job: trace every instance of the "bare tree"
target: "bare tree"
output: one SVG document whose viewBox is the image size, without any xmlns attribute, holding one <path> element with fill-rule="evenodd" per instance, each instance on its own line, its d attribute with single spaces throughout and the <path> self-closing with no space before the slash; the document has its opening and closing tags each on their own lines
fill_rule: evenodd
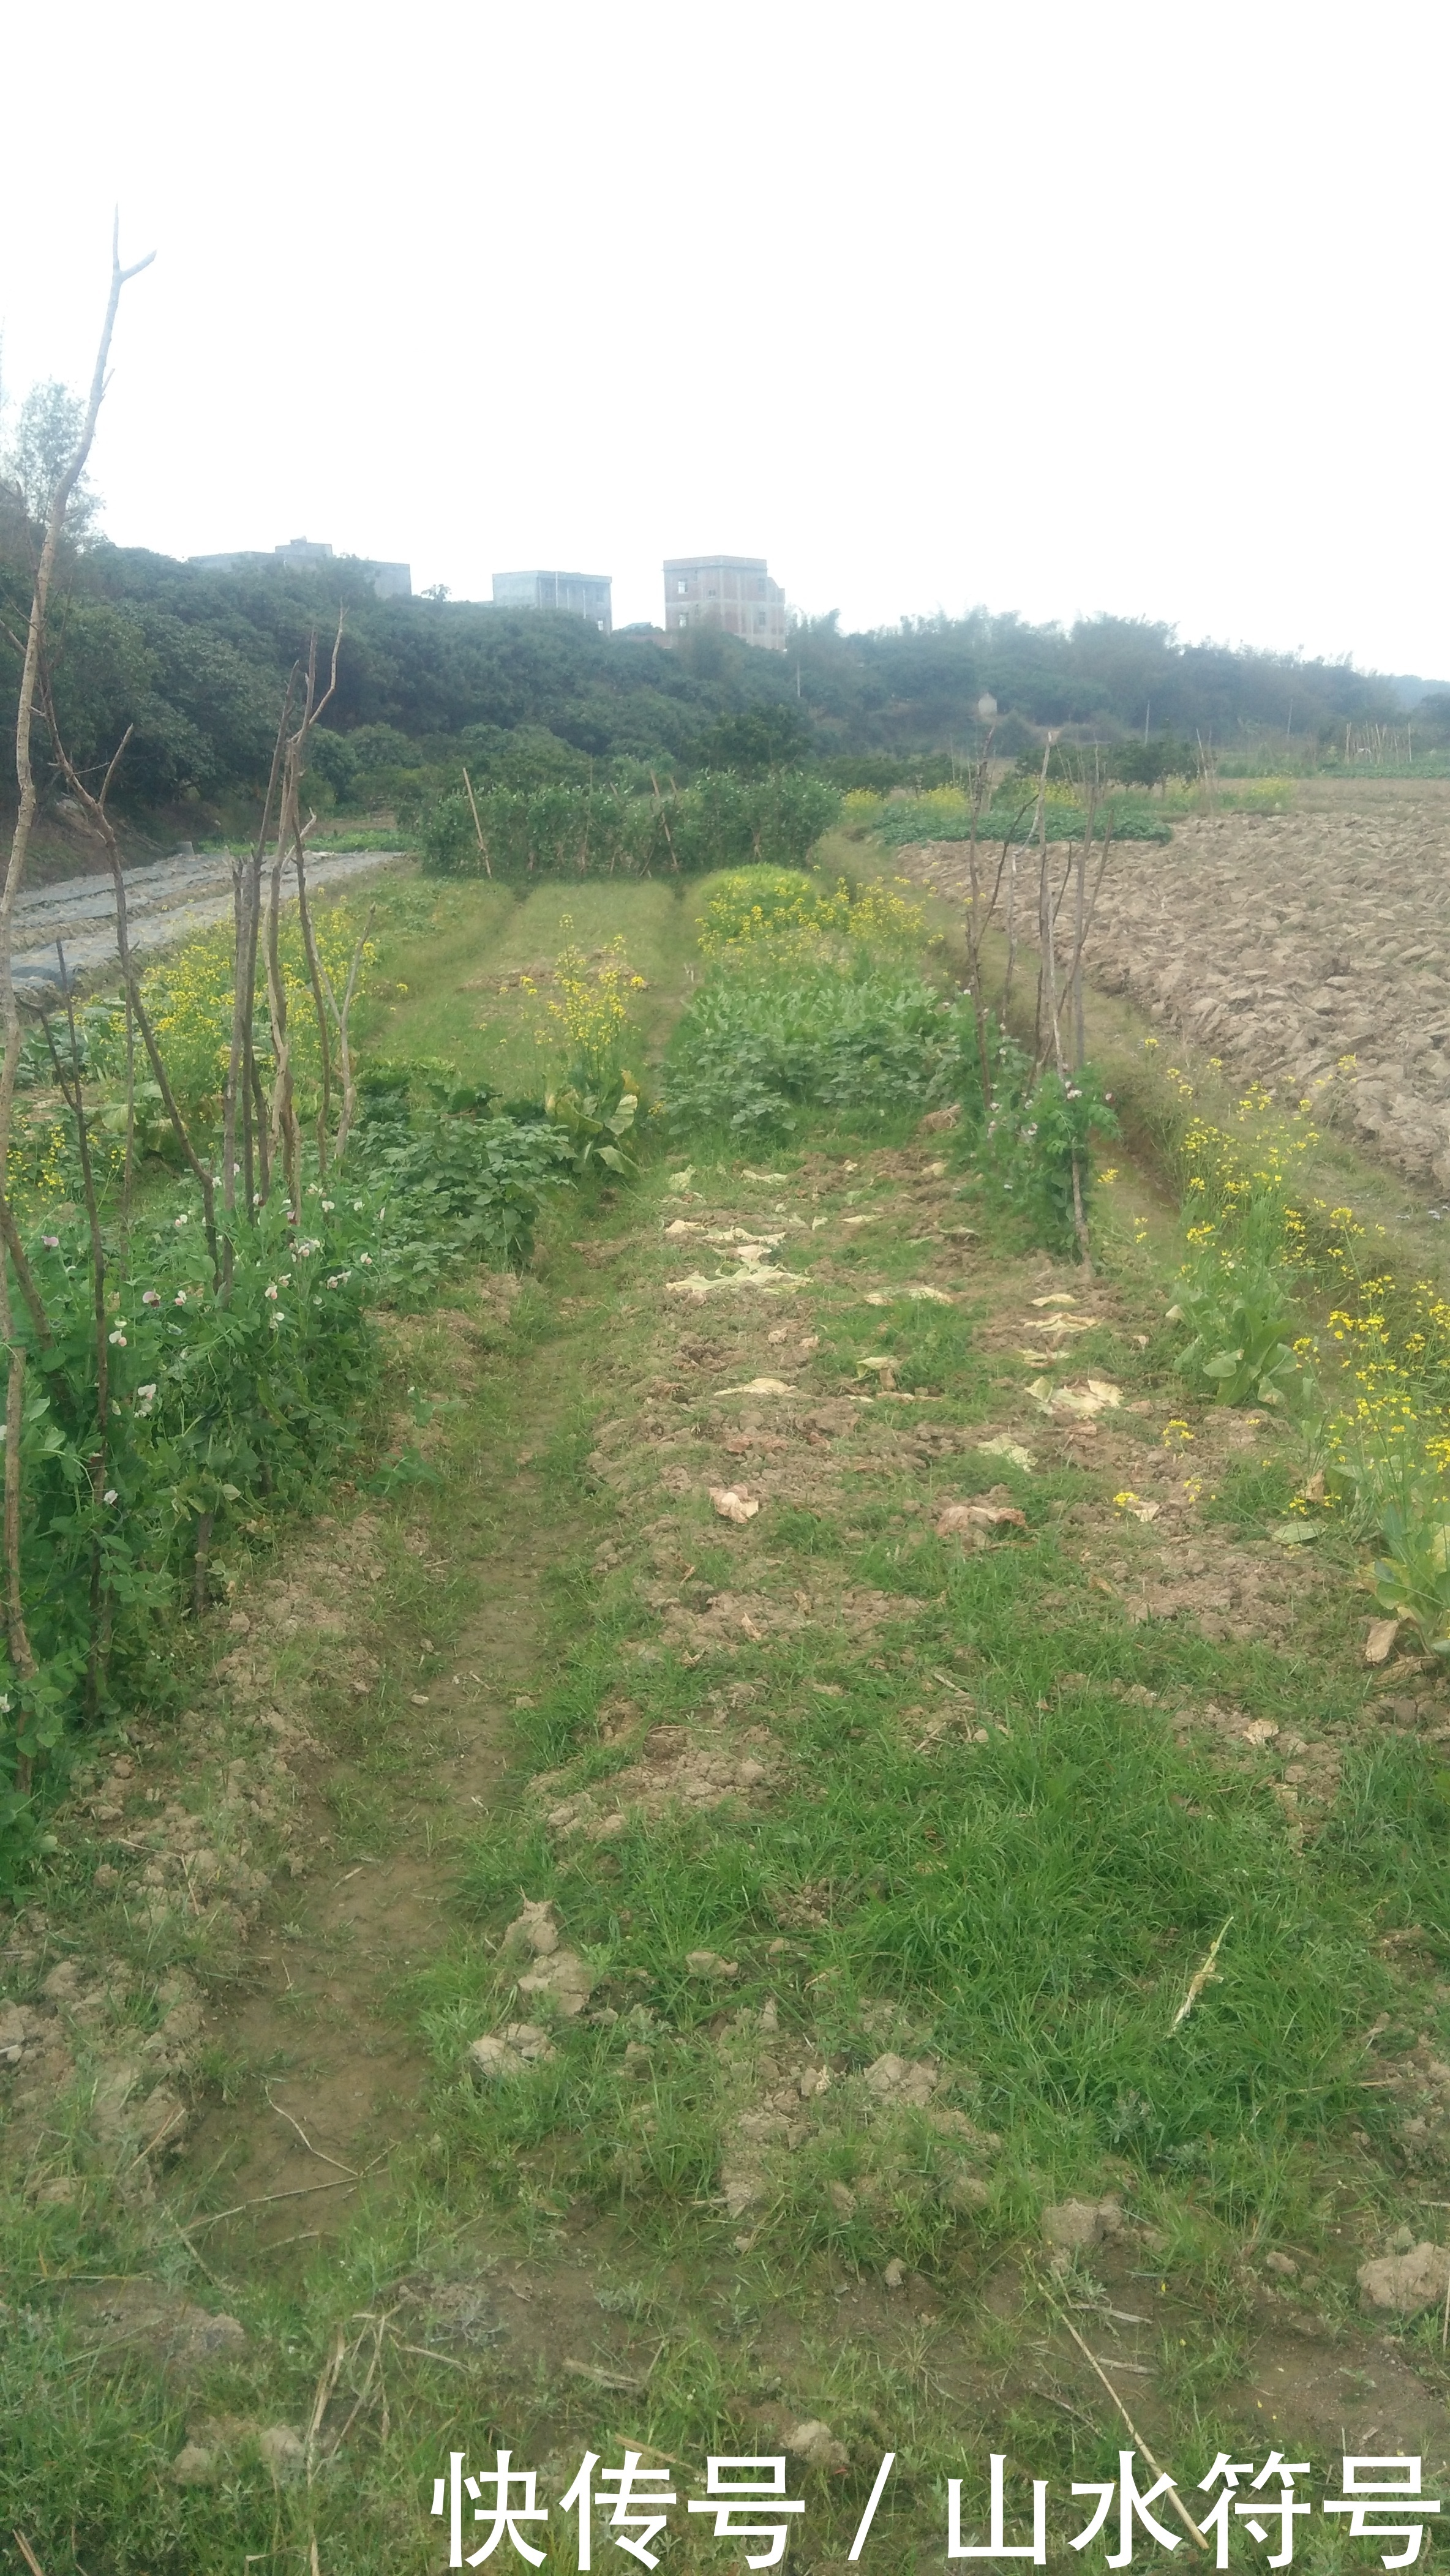
<svg viewBox="0 0 1450 2576">
<path fill-rule="evenodd" d="M 303 942 L 319 1027 L 326 1099 L 329 1058 L 326 1015 L 305 884 L 305 843 L 316 817 L 304 825 L 301 818 L 301 785 L 310 733 L 334 694 L 345 618 L 340 610 L 332 651 L 329 682 L 320 698 L 317 693 L 317 641 L 315 631 L 310 640 L 301 707 L 296 725 L 284 735 L 281 762 L 281 790 L 276 851 L 270 875 L 266 954 L 267 985 L 274 1058 L 271 1116 L 271 1150 L 281 1158 L 294 1216 L 301 1217 L 300 1133 L 295 1106 L 287 1000 L 280 958 L 281 877 L 290 851 L 297 869 Z"/>
<path fill-rule="evenodd" d="M 340 1163 L 344 1157 L 356 1110 L 356 1091 L 350 1042 L 350 1015 L 375 911 L 370 910 L 355 946 L 341 1004 L 337 1002 L 331 978 L 324 962 L 319 959 L 320 971 L 337 1029 L 339 1048 L 339 1066 L 343 1097 L 334 1151 L 335 1161 Z"/>
<path fill-rule="evenodd" d="M 50 494 L 33 586 L 18 696 L 16 739 L 17 812 L 0 900 L 0 1040 L 4 1050 L 0 1076 L 0 1208 L 4 1209 L 7 1244 L 15 1234 L 9 1203 L 9 1161 L 21 1030 L 12 970 L 13 923 L 39 798 L 32 758 L 32 739 L 49 601 L 69 502 L 88 460 L 106 387 L 110 348 L 123 287 L 152 263 L 154 252 L 127 269 L 120 262 L 118 217 L 113 226 L 111 282 L 87 404 L 74 450 Z M 0 1259 L 0 1334 L 9 1352 L 5 1433 L 4 1506 L 5 1622 L 12 1661 L 23 1682 L 33 1677 L 36 1667 L 25 1624 L 20 1581 L 21 1452 L 26 1355 L 15 1337 L 8 1265 Z M 29 1761 L 22 1753 L 17 1764 L 17 1787 L 29 1789 Z"/>
<path fill-rule="evenodd" d="M 297 671 L 295 665 L 285 693 L 255 847 L 250 856 L 233 865 L 234 978 L 232 1028 L 223 1106 L 223 1207 L 229 1216 L 235 1211 L 238 1170 L 238 1116 L 242 1124 L 242 1171 L 247 1219 L 252 1220 L 254 1208 L 253 1171 L 254 1093 L 260 1119 L 260 1085 L 254 1058 L 253 1038 L 262 872 L 272 810 L 281 771 Z M 230 1286 L 232 1251 L 230 1236 L 225 1251 L 226 1279 Z M 265 1133 L 259 1139 L 265 1159 Z"/>
<path fill-rule="evenodd" d="M 59 728 L 46 655 L 42 651 L 38 671 L 38 690 L 49 726 L 59 769 L 105 845 L 115 895 L 117 947 L 127 1011 L 128 1071 L 126 1188 L 129 1192 L 134 1123 L 133 1027 L 139 1027 L 166 1114 L 183 1156 L 199 1186 L 214 1285 L 221 1282 L 222 1264 L 216 1219 L 215 1175 L 197 1152 L 178 1103 L 146 1008 L 129 942 L 129 927 L 124 870 L 117 836 L 108 809 L 109 791 L 135 728 L 129 725 L 106 771 L 99 794 L 93 792 L 73 764 Z"/>
<path fill-rule="evenodd" d="M 972 1000 L 984 1104 L 991 1107 L 993 1087 L 989 1010 L 986 997 L 985 944 L 1000 899 L 1005 875 L 1008 884 L 1007 907 L 1008 958 L 1002 1005 L 1004 1017 L 1010 1001 L 1016 951 L 1016 865 L 1018 838 L 1028 807 L 1020 805 L 1002 837 L 989 889 L 982 859 L 981 825 L 990 784 L 990 755 L 994 729 L 988 732 L 981 754 L 970 772 L 971 819 L 968 846 L 969 889 L 967 911 L 968 987 Z"/>
</svg>

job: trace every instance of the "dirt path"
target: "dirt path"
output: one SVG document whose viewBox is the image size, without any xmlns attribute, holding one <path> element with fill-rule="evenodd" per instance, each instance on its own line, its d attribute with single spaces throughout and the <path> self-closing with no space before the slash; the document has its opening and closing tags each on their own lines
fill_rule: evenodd
<svg viewBox="0 0 1450 2576">
<path fill-rule="evenodd" d="M 188 2162 L 191 2173 L 224 2170 L 228 2202 L 260 2203 L 210 2240 L 231 2262 L 246 2248 L 308 2242 L 346 2225 L 352 2193 L 340 2186 L 317 2193 L 320 2156 L 357 2172 L 384 2162 L 399 2142 L 416 2142 L 433 2069 L 417 2023 L 400 2009 L 400 1988 L 422 1976 L 446 1941 L 460 1842 L 503 1797 L 510 1758 L 516 1758 L 511 1709 L 537 1683 L 548 1578 L 565 1561 L 577 1535 L 567 1522 L 539 1516 L 529 1464 L 518 1465 L 513 1447 L 480 1445 L 471 1468 L 474 1543 L 449 1564 L 435 1546 L 436 1534 L 402 1516 L 392 1534 L 426 1585 L 432 1576 L 466 1606 L 439 1671 L 432 1636 L 421 1635 L 418 1656 L 370 1615 L 376 1563 L 353 1553 L 349 1581 L 327 1562 L 321 1582 L 307 1580 L 319 1551 L 311 1541 L 298 1571 L 338 1614 L 350 1649 L 366 1636 L 369 1671 L 350 1684 L 358 1706 L 322 1732 L 302 1771 L 296 1823 L 319 1863 L 298 1884 L 298 1902 L 273 1902 L 250 1948 L 250 1990 L 234 2005 L 208 2015 L 200 2044 L 225 2061 L 254 2070 L 236 2099 L 212 2105 L 192 2138 Z M 458 1311 L 405 1329 L 409 1366 L 444 1355 L 452 1402 L 478 1395 L 478 1368 Z M 562 1391 L 556 1362 L 529 1351 L 507 1387 L 507 1410 L 543 1445 L 554 1431 Z M 370 1715 L 382 1700 L 386 1713 L 382 1798 Z M 336 1672 L 314 1678 L 314 1693 L 336 1699 Z M 282 1609 L 281 1627 L 293 1626 L 295 1601 Z"/>
<path fill-rule="evenodd" d="M 14 975 L 18 988 L 31 995 L 60 984 L 55 942 L 63 941 L 68 973 L 89 981 L 105 977 L 117 968 L 115 894 L 109 876 L 89 875 L 33 887 L 20 895 L 16 906 Z M 232 917 L 231 862 L 225 854 L 162 860 L 124 871 L 129 939 L 133 955 L 145 960 Z M 317 852 L 308 853 L 308 881 L 313 889 L 336 887 L 398 861 L 402 852 Z M 295 862 L 283 874 L 284 899 L 295 899 Z"/>
</svg>

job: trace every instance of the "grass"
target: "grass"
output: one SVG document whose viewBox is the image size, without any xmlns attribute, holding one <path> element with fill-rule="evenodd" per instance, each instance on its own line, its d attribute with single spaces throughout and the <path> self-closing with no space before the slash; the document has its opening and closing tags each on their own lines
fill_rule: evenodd
<svg viewBox="0 0 1450 2576">
<path fill-rule="evenodd" d="M 585 884 L 573 889 L 553 884 L 520 901 L 512 890 L 484 882 L 446 883 L 401 875 L 377 881 L 378 937 L 383 953 L 381 988 L 357 1015 L 361 1044 L 406 1060 L 446 1055 L 466 1080 L 491 1082 L 502 1094 L 537 1095 L 547 1050 L 536 1042 L 535 1029 L 547 1027 L 547 985 L 534 1004 L 516 991 L 500 996 L 497 983 L 534 967 L 546 967 L 571 942 L 588 954 L 623 932 L 629 962 L 646 980 L 647 990 L 636 997 L 636 1020 L 652 1049 L 662 1041 L 700 967 L 695 922 L 713 880 L 695 877 L 675 888 L 665 884 Z"/>
<path fill-rule="evenodd" d="M 1353 2271 L 1403 2221 L 1433 2233 L 1443 2150 L 1408 2136 L 1404 2093 L 1366 2087 L 1366 2064 L 1399 2069 L 1422 2033 L 1450 2049 L 1442 1908 L 1450 1775 L 1429 1727 L 1389 1729 L 1367 1689 L 1348 1549 L 1317 1583 L 1259 1537 L 1280 1512 L 1288 1452 L 1272 1424 L 1237 1446 L 1168 1369 L 1162 1259 L 1133 1222 L 1155 1185 L 1132 1171 L 1103 1201 L 1101 1314 L 1057 1375 L 1111 1374 L 1124 1407 L 1092 1437 L 1065 1441 L 1028 1399 L 1031 1298 L 1082 1287 L 987 1214 L 960 1147 L 811 1115 L 761 1182 L 707 1153 L 556 1211 L 518 1296 L 473 1281 L 400 1330 L 374 1452 L 337 1514 L 371 1513 L 380 1577 L 352 1620 L 380 1667 L 363 1701 L 327 1634 L 272 1635 L 244 1578 L 269 1688 L 319 1742 L 296 1792 L 309 1869 L 274 1894 L 270 1922 L 300 1986 L 313 1953 L 338 1984 L 246 2036 L 248 1960 L 99 1908 L 77 1819 L 38 1898 L 51 1958 L 122 1954 L 148 1972 L 130 2009 L 140 2030 L 161 2018 L 160 1975 L 181 1954 L 210 1982 L 208 2171 L 183 2160 L 148 2198 L 99 2136 L 84 2079 L 45 2143 L 4 2164 L 1 2504 L 53 2574 L 195 2576 L 257 2559 L 338 2576 L 441 2562 L 427 2501 L 450 2448 L 511 2448 L 556 2499 L 584 2451 L 653 2444 L 690 2495 L 708 2450 L 773 2451 L 809 2416 L 849 2449 L 842 2474 L 789 2462 L 809 2567 L 841 2564 L 884 2448 L 900 2457 L 871 2549 L 905 2576 L 941 2563 L 946 2477 L 984 2530 L 986 2450 L 1051 2483 L 1053 2544 L 1080 2526 L 1070 2482 L 1113 2474 L 1121 2429 L 1060 2327 L 1070 2311 L 1099 2351 L 1131 2351 L 1130 2411 L 1181 2478 L 1263 2436 L 1254 2393 L 1272 2349 L 1286 2419 L 1328 2493 L 1332 2431 L 1295 2356 L 1329 2350 L 1347 2440 L 1400 2439 L 1393 2412 L 1413 2367 L 1429 2410 L 1449 2388 L 1436 2317 L 1362 2330 Z M 510 1084 L 536 1060 L 528 999 L 459 989 L 535 959 L 624 932 L 660 1045 L 691 971 L 692 894 L 622 887 L 600 907 L 398 880 L 382 895 L 387 972 L 409 989 L 374 1005 L 373 1044 Z M 236 2199 L 275 2085 L 341 2009 L 354 2055 L 407 2046 L 398 2146 L 314 2242 L 197 2224 Z M 1210 1563 L 1291 1587 L 1282 1629 L 1211 1636 L 1192 1613 L 1136 1618 L 1161 1542 L 1112 1500 L 1166 1473 L 1165 1420 L 1186 1420 L 1214 1465 L 1186 1538 Z M 469 2042 L 521 2013 L 498 1942 L 524 1893 L 546 1899 L 595 1980 L 587 2013 L 553 2028 L 554 2055 L 504 2085 L 469 2080 Z M 145 2336 L 110 2351 L 91 2275 L 133 2274 L 242 2321 L 247 2347 L 188 2383 Z M 365 1961 L 327 1906 L 363 1854 L 439 1891 L 432 1929 Z M 667 1280 L 727 1261 L 707 1240 L 723 1218 L 784 1223 L 795 1297 L 677 1299 Z M 307 2424 L 340 2329 L 345 2354 L 327 2433 L 364 2401 L 336 2464 L 274 2487 L 258 2432 Z M 1214 1732 L 1212 1708 L 1334 1748 L 1338 1790 L 1320 1812 L 1291 1805 L 1284 1747 Z M 1113 2192 L 1133 2231 L 1052 2272 L 1041 2239 L 1044 2207 Z M 714 1802 L 646 1794 L 649 1769 L 680 1749 L 766 1772 Z M 1002 1489 L 1027 1522 L 971 1554 L 933 1528 L 942 1504 Z M 502 1711 L 484 1810 L 453 1786 L 455 1753 L 480 1758 L 464 1651 Z M 192 1688 L 228 1750 L 255 1742 L 213 1661 L 231 1637 L 202 1642 Z M 223 2417 L 240 2423 L 213 2486 L 177 2486 L 169 2463 Z M 707 1488 L 727 1476 L 765 1491 L 743 1527 L 715 1515 Z M 1191 1977 L 1230 1916 L 1216 1979 L 1174 2029 Z M 374 2320 L 388 2314 L 386 2425 L 367 2373 Z M 883 2095 L 867 2073 L 892 2056 L 936 2080 Z M 693 2522 L 674 2563 L 722 2567 Z M 793 1400 L 728 1392 L 768 1373 L 801 1390 Z M 84 2180 L 77 2197 L 36 2197 L 61 2166 Z M 681 1214 L 704 1229 L 679 1255 L 662 1228 Z M 1285 2289 L 1262 2266 L 1280 2246 L 1301 2266 Z M 1030 1469 L 978 1443 L 1007 1434 L 1033 1455 Z M 1151 2308 L 1126 2345 L 1111 2318 Z M 583 1797 L 580 1831 L 546 1820 Z"/>
</svg>

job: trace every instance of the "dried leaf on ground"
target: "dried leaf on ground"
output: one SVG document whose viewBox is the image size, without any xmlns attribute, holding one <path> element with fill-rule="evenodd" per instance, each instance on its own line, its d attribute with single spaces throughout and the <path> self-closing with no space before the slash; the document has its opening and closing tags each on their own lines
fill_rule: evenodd
<svg viewBox="0 0 1450 2576">
<path fill-rule="evenodd" d="M 717 1515 L 736 1524 L 746 1523 L 759 1512 L 760 1502 L 746 1492 L 733 1487 L 710 1487 L 709 1498 Z"/>
<path fill-rule="evenodd" d="M 1026 1473 L 1032 1472 L 1035 1464 L 1033 1453 L 1004 1433 L 976 1444 L 976 1450 L 978 1455 L 1002 1457 Z"/>
<path fill-rule="evenodd" d="M 1370 1622 L 1364 1652 L 1364 1661 L 1371 1665 L 1380 1665 L 1387 1661 L 1395 1643 L 1400 1623 L 1398 1619 L 1384 1619 Z"/>
<path fill-rule="evenodd" d="M 1004 1524 L 1026 1529 L 1028 1525 L 1024 1513 L 1016 1507 L 980 1502 L 950 1504 L 938 1517 L 935 1526 L 938 1536 L 944 1536 L 964 1532 L 985 1531 Z"/>
<path fill-rule="evenodd" d="M 1044 1413 L 1065 1413 L 1080 1419 L 1091 1419 L 1108 1410 L 1117 1409 L 1121 1403 L 1121 1389 L 1113 1382 L 1098 1378 L 1090 1378 L 1082 1385 L 1053 1387 L 1050 1380 L 1039 1378 L 1025 1389 L 1029 1399 Z"/>
<path fill-rule="evenodd" d="M 666 1294 L 688 1296 L 695 1302 L 703 1302 L 711 1296 L 750 1289 L 790 1293 L 806 1283 L 803 1276 L 776 1269 L 752 1267 L 710 1278 L 696 1272 L 666 1283 Z"/>
</svg>

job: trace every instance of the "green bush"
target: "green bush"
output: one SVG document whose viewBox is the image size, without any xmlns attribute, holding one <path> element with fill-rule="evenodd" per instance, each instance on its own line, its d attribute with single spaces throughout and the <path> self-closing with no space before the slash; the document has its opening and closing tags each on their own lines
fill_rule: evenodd
<svg viewBox="0 0 1450 2576">
<path fill-rule="evenodd" d="M 475 789 L 478 823 L 462 783 L 440 794 L 425 811 L 421 833 L 424 872 L 439 875 L 493 875 L 501 879 L 599 874 L 664 875 L 677 870 L 694 873 L 750 862 L 799 867 L 840 812 L 840 795 L 823 780 L 805 772 L 784 771 L 746 780 L 728 772 L 708 773 L 687 789 L 637 793 L 615 786 L 591 787 L 566 781 L 524 788 L 499 785 Z"/>
<path fill-rule="evenodd" d="M 1290 1282 L 1285 1272 L 1265 1260 L 1215 1249 L 1204 1253 L 1188 1271 L 1167 1320 L 1186 1325 L 1192 1337 L 1173 1365 L 1202 1392 L 1227 1405 L 1251 1402 L 1282 1408 L 1303 1401 L 1313 1389 L 1313 1379 L 1294 1345 L 1296 1310 Z"/>
<path fill-rule="evenodd" d="M 888 848 L 898 848 L 928 840 L 965 841 L 971 837 L 971 807 L 959 793 L 946 789 L 917 797 L 892 797 L 871 826 L 876 835 Z M 1099 841 L 1109 832 L 1118 840 L 1169 842 L 1173 827 L 1142 798 L 1110 796 L 1099 805 L 1094 832 Z M 1009 793 L 999 793 L 978 823 L 978 837 L 985 846 L 1000 841 L 1010 833 L 1021 844 L 1034 832 L 1035 783 L 1026 793 L 1014 782 L 1009 782 Z M 1049 796 L 1044 808 L 1045 838 L 1054 843 L 1082 838 L 1086 818 L 1081 804 L 1060 795 Z"/>
<path fill-rule="evenodd" d="M 666 1064 L 665 1104 L 673 1133 L 718 1130 L 754 1142 L 787 1136 L 807 1108 L 881 1117 L 916 1105 L 973 1095 L 977 1064 L 969 1006 L 943 998 L 909 969 L 890 969 L 866 957 L 837 962 L 751 957 L 721 973 L 698 991 L 677 1028 Z"/>
<path fill-rule="evenodd" d="M 231 1535 L 314 1498 L 353 1448 L 380 1373 L 372 1307 L 421 1301 L 449 1264 L 467 1256 L 501 1264 L 525 1257 L 545 1190 L 569 1180 L 577 1158 L 569 1133 L 537 1107 L 517 1117 L 491 1116 L 485 1093 L 383 1067 L 369 1075 L 346 1167 L 304 1192 L 302 1224 L 294 1224 L 281 1191 L 253 1212 L 220 1220 L 232 1259 L 229 1286 L 217 1289 L 196 1197 L 189 1184 L 152 1197 L 130 1228 L 127 1282 L 108 1299 L 106 1420 L 102 1428 L 90 1242 L 84 1215 L 68 1207 L 26 1246 L 48 1334 L 17 1299 L 17 1336 L 27 1352 L 20 1580 L 36 1673 L 24 1677 L 0 1650 L 0 1880 L 26 1845 L 34 1813 L 13 1789 L 16 1757 L 54 1749 L 72 1725 L 124 1705 L 141 1691 L 165 1697 L 166 1633 Z"/>
<path fill-rule="evenodd" d="M 1118 1134 L 1117 1117 L 1093 1067 L 1064 1076 L 1050 1070 L 1029 1084 L 1029 1062 L 1011 1040 L 998 1039 L 995 1050 L 994 1101 L 983 1126 L 981 1145 L 984 1163 L 997 1188 L 1029 1222 L 1035 1240 L 1054 1252 L 1070 1253 L 1076 1245 L 1076 1202 L 1087 1213 L 1091 1189 L 1093 1141 Z"/>
</svg>

